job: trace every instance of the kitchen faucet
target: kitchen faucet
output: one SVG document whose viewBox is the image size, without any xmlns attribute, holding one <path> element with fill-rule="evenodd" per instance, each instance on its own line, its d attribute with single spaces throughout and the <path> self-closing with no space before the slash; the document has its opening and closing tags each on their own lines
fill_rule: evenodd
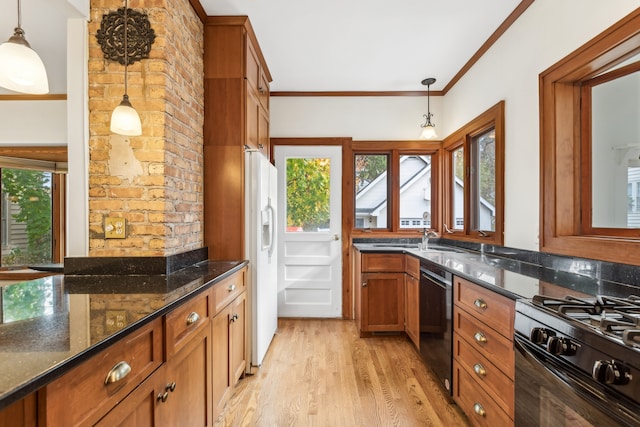
<svg viewBox="0 0 640 427">
<path fill-rule="evenodd" d="M 428 248 L 429 239 L 432 238 L 437 238 L 438 236 L 437 232 L 433 230 L 429 230 L 425 228 L 424 231 L 422 239 L 422 244 L 421 249 L 423 250 L 427 250 Z"/>
</svg>

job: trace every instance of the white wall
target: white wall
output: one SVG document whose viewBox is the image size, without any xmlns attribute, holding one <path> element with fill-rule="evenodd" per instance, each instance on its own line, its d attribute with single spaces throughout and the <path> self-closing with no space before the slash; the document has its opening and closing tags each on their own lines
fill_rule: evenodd
<svg viewBox="0 0 640 427">
<path fill-rule="evenodd" d="M 505 245 L 530 250 L 538 250 L 539 216 L 539 126 L 538 75 L 552 65 L 638 7 L 640 2 L 635 0 L 537 0 L 455 86 L 443 99 L 431 97 L 431 108 L 440 138 L 450 134 L 501 100 L 505 100 L 506 150 L 505 225 Z M 417 139 L 422 116 L 426 111 L 426 99 L 422 97 L 374 98 L 307 98 L 273 97 L 271 101 L 271 137 L 316 136 L 350 136 L 356 139 L 388 140 Z"/>
</svg>

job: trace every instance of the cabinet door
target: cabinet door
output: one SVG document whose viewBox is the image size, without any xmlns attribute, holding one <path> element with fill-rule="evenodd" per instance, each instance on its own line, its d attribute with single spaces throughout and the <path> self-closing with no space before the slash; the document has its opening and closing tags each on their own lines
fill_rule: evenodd
<svg viewBox="0 0 640 427">
<path fill-rule="evenodd" d="M 37 414 L 36 395 L 37 394 L 33 393 L 29 395 L 0 411 L 0 427 L 36 427 Z"/>
<path fill-rule="evenodd" d="M 160 426 L 161 417 L 159 414 L 159 410 L 162 405 L 162 396 L 165 385 L 165 371 L 164 365 L 144 381 L 125 399 L 116 406 L 95 425 L 97 427 L 153 427 Z"/>
<path fill-rule="evenodd" d="M 245 122 L 246 132 L 245 144 L 251 148 L 255 149 L 259 149 L 259 118 L 260 110 L 259 99 L 253 89 L 249 87 L 248 81 L 246 84 L 246 124 Z"/>
<path fill-rule="evenodd" d="M 225 308 L 219 311 L 217 315 L 213 317 L 211 338 L 212 346 L 212 393 L 213 415 L 214 418 L 220 414 L 224 408 L 231 385 L 229 344 L 230 340 L 231 304 Z"/>
<path fill-rule="evenodd" d="M 246 305 L 246 293 L 241 293 L 231 305 L 230 334 L 230 348 L 231 358 L 230 373 L 232 374 L 231 385 L 235 384 L 244 374 L 246 366 L 246 314 L 247 310 Z"/>
<path fill-rule="evenodd" d="M 406 316 L 405 323 L 405 331 L 416 347 L 419 349 L 419 328 L 420 330 L 419 307 L 420 302 L 419 297 L 419 279 L 407 274 L 405 278 L 405 283 L 406 287 L 405 294 L 406 295 L 405 302 L 405 312 Z"/>
<path fill-rule="evenodd" d="M 366 332 L 383 331 L 404 331 L 404 273 L 367 273 L 362 275 L 362 308 L 362 330 Z"/>
<path fill-rule="evenodd" d="M 211 407 L 212 403 L 210 391 L 212 378 L 211 371 L 211 344 L 210 325 L 207 323 L 202 325 L 185 346 L 168 361 L 165 386 L 163 393 L 168 393 L 166 400 L 160 408 L 160 413 L 163 425 L 172 426 L 180 425 L 198 427 L 212 426 L 212 416 Z"/>
<path fill-rule="evenodd" d="M 269 126 L 269 113 L 261 107 L 258 113 L 258 146 L 261 152 L 269 159 L 270 157 L 270 149 Z"/>
</svg>

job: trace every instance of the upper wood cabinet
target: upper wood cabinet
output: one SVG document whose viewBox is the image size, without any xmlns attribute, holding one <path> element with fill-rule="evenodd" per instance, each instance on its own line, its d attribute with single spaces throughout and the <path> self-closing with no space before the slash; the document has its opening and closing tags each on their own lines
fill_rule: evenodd
<svg viewBox="0 0 640 427">
<path fill-rule="evenodd" d="M 204 208 L 205 213 L 204 238 L 211 259 L 244 259 L 244 216 L 237 213 L 245 211 L 244 200 L 245 148 L 259 150 L 269 159 L 270 154 L 269 131 L 269 84 L 272 79 L 248 17 L 244 16 L 216 16 L 207 18 L 204 29 L 205 109 L 204 126 Z"/>
</svg>

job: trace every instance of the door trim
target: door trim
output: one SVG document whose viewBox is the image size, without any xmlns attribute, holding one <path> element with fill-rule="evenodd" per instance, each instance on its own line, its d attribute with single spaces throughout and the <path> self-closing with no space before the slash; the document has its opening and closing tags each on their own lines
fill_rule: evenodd
<svg viewBox="0 0 640 427">
<path fill-rule="evenodd" d="M 351 244 L 352 216 L 348 213 L 353 211 L 352 182 L 352 177 L 345 175 L 345 171 L 351 171 L 352 147 L 352 138 L 348 137 L 312 138 L 306 138 L 270 138 L 270 159 L 274 160 L 274 147 L 279 145 L 281 146 L 290 145 L 305 146 L 316 145 L 321 146 L 334 145 L 338 145 L 342 147 L 342 210 L 341 208 L 342 224 L 341 238 L 342 246 L 341 250 L 342 256 L 342 319 L 353 319 L 354 315 L 353 310 L 354 306 L 353 295 L 353 290 L 351 278 L 351 254 L 349 249 Z"/>
</svg>

